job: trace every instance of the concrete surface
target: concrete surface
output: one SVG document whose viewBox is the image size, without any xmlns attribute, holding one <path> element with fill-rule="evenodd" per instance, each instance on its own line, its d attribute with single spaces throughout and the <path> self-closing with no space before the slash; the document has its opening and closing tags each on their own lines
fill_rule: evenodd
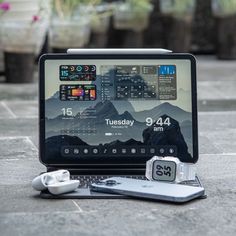
<svg viewBox="0 0 236 236">
<path fill-rule="evenodd" d="M 236 101 L 236 95 L 235 91 L 236 85 L 236 61 L 218 61 L 211 57 L 199 57 L 198 70 L 199 126 L 200 158 L 198 164 L 198 173 L 204 184 L 209 198 L 202 200 L 196 200 L 187 204 L 181 205 L 139 200 L 48 200 L 40 199 L 30 185 L 31 179 L 46 169 L 38 162 L 37 125 L 37 84 L 20 85 L 14 84 L 0 84 L 0 91 L 0 191 L 0 236 L 25 235 L 111 235 L 211 235 L 236 235 Z"/>
</svg>

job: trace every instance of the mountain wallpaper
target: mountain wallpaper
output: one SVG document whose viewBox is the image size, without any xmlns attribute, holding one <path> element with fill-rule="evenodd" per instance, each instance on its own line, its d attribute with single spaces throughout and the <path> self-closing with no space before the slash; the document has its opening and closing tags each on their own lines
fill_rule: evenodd
<svg viewBox="0 0 236 236">
<path fill-rule="evenodd" d="M 193 155 L 192 138 L 192 124 L 191 103 L 191 92 L 185 88 L 189 87 L 186 82 L 187 78 L 183 77 L 182 85 L 177 87 L 177 100 L 166 101 L 154 100 L 117 100 L 113 99 L 109 100 L 103 100 L 101 94 L 101 78 L 98 74 L 96 81 L 89 82 L 96 85 L 97 92 L 97 96 L 96 100 L 79 102 L 73 101 L 61 101 L 59 97 L 60 95 L 59 90 L 60 81 L 55 84 L 50 85 L 54 88 L 50 90 L 51 96 L 47 95 L 45 102 L 45 141 L 47 153 L 51 158 L 60 156 L 61 146 L 88 146 L 97 145 L 105 147 L 133 145 L 148 146 L 172 145 L 177 147 L 178 156 L 181 161 L 187 161 L 191 160 Z M 147 116 L 153 118 L 153 123 L 161 117 L 163 120 L 170 117 L 170 126 L 164 126 L 164 130 L 154 131 L 153 128 L 154 124 L 151 126 L 147 126 L 146 121 Z M 106 124 L 105 119 L 114 120 L 133 120 L 133 126 L 127 125 L 123 127 L 112 128 Z M 72 108 L 74 116 L 68 117 L 62 114 L 62 108 Z M 90 134 L 82 132 L 88 128 L 92 131 Z M 103 133 L 115 133 L 118 135 L 107 136 Z M 115 80 L 112 76 L 110 80 Z M 113 73 L 111 70 L 109 73 Z"/>
<path fill-rule="evenodd" d="M 85 108 L 82 112 L 77 113 L 72 119 L 62 119 L 62 115 L 59 115 L 53 118 L 46 118 L 45 124 L 46 130 L 46 144 L 48 147 L 52 147 L 59 152 L 62 141 L 64 146 L 77 145 L 98 145 L 109 146 L 113 145 L 122 146 L 131 144 L 134 145 L 149 145 L 153 146 L 164 145 L 174 145 L 177 147 L 178 153 L 182 161 L 188 160 L 191 158 L 192 148 L 191 114 L 181 109 L 166 102 L 159 105 L 151 109 L 140 112 L 136 112 L 131 108 L 131 112 L 126 111 L 119 113 L 112 101 L 106 101 L 104 102 L 99 102 L 92 107 Z M 121 128 L 122 135 L 118 138 L 115 136 L 109 136 L 99 135 L 107 132 L 111 132 L 111 128 L 105 124 L 104 119 L 119 120 L 134 120 L 134 125 L 131 127 Z M 166 126 L 163 131 L 153 131 L 153 126 L 147 127 L 145 120 L 147 116 L 151 117 L 155 120 L 162 116 L 163 120 L 167 117 L 170 117 L 171 126 Z M 61 135 L 61 129 L 72 130 L 77 130 L 88 126 L 88 124 L 92 124 L 96 129 L 96 135 Z M 92 108 L 96 111 L 93 114 L 96 119 L 88 117 L 84 119 L 79 119 L 77 118 L 87 114 L 87 110 Z M 129 104 L 128 102 L 128 107 L 133 107 Z M 58 101 L 59 104 L 62 101 Z"/>
</svg>

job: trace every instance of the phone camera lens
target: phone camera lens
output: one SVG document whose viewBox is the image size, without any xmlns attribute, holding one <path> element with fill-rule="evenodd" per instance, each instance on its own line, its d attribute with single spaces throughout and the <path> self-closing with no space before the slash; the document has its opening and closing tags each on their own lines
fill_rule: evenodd
<svg viewBox="0 0 236 236">
<path fill-rule="evenodd" d="M 107 180 L 106 183 L 107 186 L 113 186 L 117 184 L 118 183 L 114 180 Z"/>
<path fill-rule="evenodd" d="M 95 182 L 97 185 L 105 185 L 106 183 L 106 182 L 99 180 Z"/>
</svg>

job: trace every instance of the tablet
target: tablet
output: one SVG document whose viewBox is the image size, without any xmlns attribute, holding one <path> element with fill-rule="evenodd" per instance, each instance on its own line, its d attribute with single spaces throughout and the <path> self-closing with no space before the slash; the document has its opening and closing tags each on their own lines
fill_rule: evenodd
<svg viewBox="0 0 236 236">
<path fill-rule="evenodd" d="M 181 161 L 195 163 L 198 158 L 197 113 L 196 82 L 196 65 L 195 58 L 189 54 L 160 54 L 144 52 L 136 53 L 129 52 L 120 54 L 99 53 L 63 54 L 51 54 L 43 55 L 40 60 L 40 161 L 47 166 L 124 166 L 131 168 L 137 166 L 145 167 L 145 162 L 155 155 L 178 157 Z"/>
</svg>

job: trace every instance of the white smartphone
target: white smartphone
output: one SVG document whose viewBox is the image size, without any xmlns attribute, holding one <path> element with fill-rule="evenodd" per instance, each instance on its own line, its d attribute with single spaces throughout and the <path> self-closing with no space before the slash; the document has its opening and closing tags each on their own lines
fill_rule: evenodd
<svg viewBox="0 0 236 236">
<path fill-rule="evenodd" d="M 91 184 L 91 190 L 94 191 L 119 194 L 135 197 L 151 199 L 158 200 L 173 202 L 186 202 L 204 195 L 204 188 L 200 187 L 193 187 L 193 186 L 162 182 L 135 179 L 119 177 L 114 177 L 99 181 Z"/>
</svg>

